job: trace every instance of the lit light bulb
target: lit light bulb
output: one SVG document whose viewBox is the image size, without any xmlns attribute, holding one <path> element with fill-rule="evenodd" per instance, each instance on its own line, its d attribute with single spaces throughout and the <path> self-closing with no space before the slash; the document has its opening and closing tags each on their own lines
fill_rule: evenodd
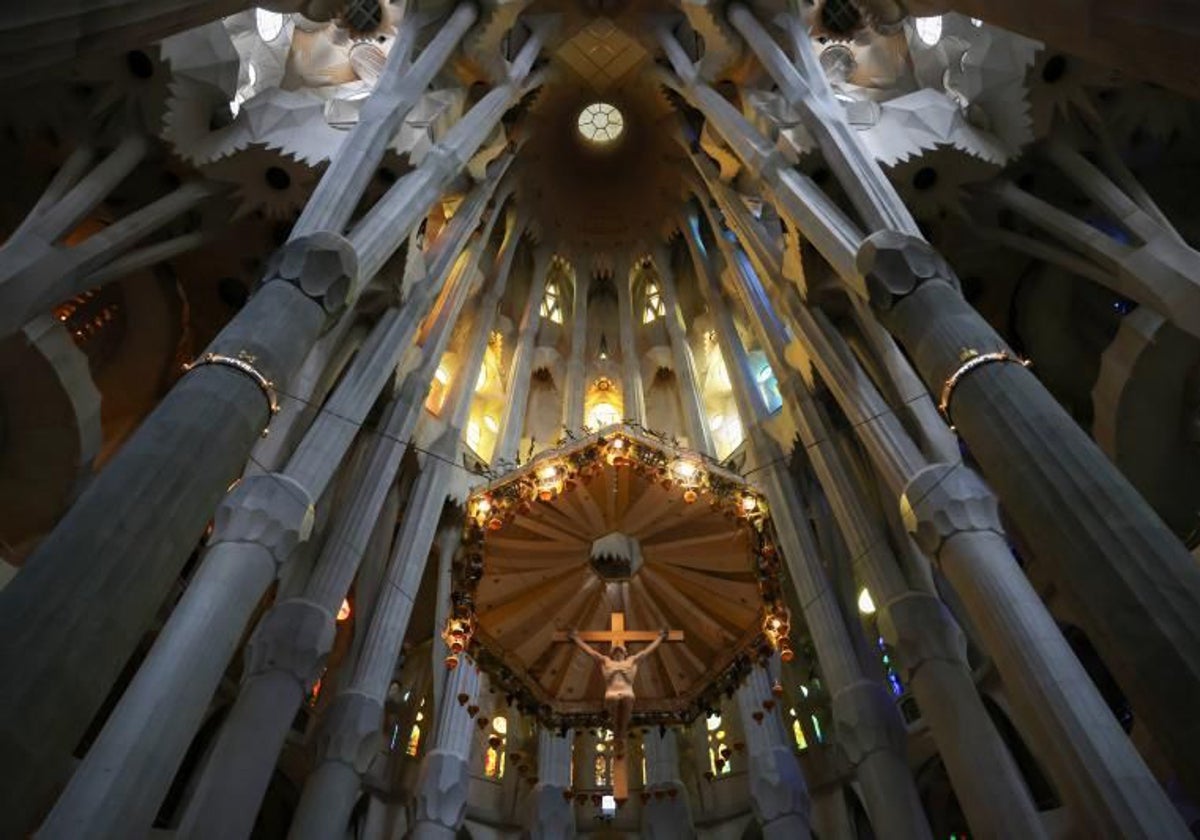
<svg viewBox="0 0 1200 840">
<path fill-rule="evenodd" d="M 352 609 L 348 599 L 344 599 L 339 609 L 337 616 L 337 621 L 344 621 L 350 617 Z"/>
<path fill-rule="evenodd" d="M 553 479 L 557 474 L 557 468 L 552 465 L 547 465 L 538 469 L 537 473 L 537 477 L 541 479 Z"/>
<path fill-rule="evenodd" d="M 859 593 L 857 601 L 857 605 L 860 612 L 865 615 L 870 615 L 875 613 L 876 607 L 868 590 L 864 587 Z"/>
<path fill-rule="evenodd" d="M 744 512 L 749 513 L 754 511 L 757 507 L 757 499 L 751 495 L 745 495 L 742 499 L 742 508 Z"/>
<path fill-rule="evenodd" d="M 695 463 L 691 461 L 680 459 L 675 462 L 672 469 L 676 476 L 684 480 L 689 480 L 695 477 L 698 473 L 699 469 Z"/>
<path fill-rule="evenodd" d="M 440 366 L 435 370 L 434 378 L 443 385 L 445 385 L 449 382 L 450 376 L 448 371 L 444 367 Z"/>
</svg>

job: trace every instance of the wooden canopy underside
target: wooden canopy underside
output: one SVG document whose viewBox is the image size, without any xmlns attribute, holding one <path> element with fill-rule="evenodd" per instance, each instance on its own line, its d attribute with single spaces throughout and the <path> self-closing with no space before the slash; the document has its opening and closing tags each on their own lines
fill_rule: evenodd
<svg viewBox="0 0 1200 840">
<path fill-rule="evenodd" d="M 485 539 L 484 574 L 475 595 L 478 640 L 496 654 L 559 713 L 599 711 L 605 689 L 596 664 L 572 644 L 553 641 L 555 630 L 605 630 L 612 612 L 624 611 L 630 629 L 681 628 L 687 641 L 663 646 L 642 664 L 634 684 L 638 710 L 667 710 L 679 707 L 712 679 L 761 628 L 762 603 L 754 572 L 751 534 L 738 521 L 712 508 L 704 498 L 687 505 L 678 487 L 667 489 L 627 467 L 605 466 L 599 474 L 549 502 L 535 502 L 530 510 Z M 643 563 L 628 580 L 603 580 L 590 563 L 593 541 L 616 530 L 639 540 Z"/>
</svg>

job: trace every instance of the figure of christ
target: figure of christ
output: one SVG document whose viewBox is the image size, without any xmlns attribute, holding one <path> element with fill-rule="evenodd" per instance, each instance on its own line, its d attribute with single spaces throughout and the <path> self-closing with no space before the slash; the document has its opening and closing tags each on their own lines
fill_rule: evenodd
<svg viewBox="0 0 1200 840">
<path fill-rule="evenodd" d="M 568 633 L 568 638 L 599 663 L 605 684 L 604 706 L 610 717 L 613 727 L 615 754 L 618 758 L 623 757 L 628 729 L 633 710 L 635 698 L 633 686 L 639 663 L 668 638 L 669 631 L 664 629 L 645 649 L 630 657 L 622 645 L 612 645 L 609 655 L 605 655 L 589 645 L 573 630 Z"/>
</svg>

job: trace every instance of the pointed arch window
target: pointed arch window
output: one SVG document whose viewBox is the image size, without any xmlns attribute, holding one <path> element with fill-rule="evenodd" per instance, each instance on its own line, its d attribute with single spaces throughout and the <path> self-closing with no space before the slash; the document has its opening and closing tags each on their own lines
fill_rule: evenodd
<svg viewBox="0 0 1200 840">
<path fill-rule="evenodd" d="M 710 770 L 715 777 L 730 774 L 732 767 L 732 752 L 727 740 L 727 734 L 723 726 L 723 720 L 720 714 L 709 715 L 706 721 Z"/>
<path fill-rule="evenodd" d="M 420 748 L 422 732 L 422 723 L 424 720 L 424 715 L 422 710 L 425 704 L 425 698 L 421 699 L 413 725 L 411 728 L 406 746 L 406 755 L 414 757 L 418 755 Z"/>
<path fill-rule="evenodd" d="M 557 324 L 562 324 L 563 318 L 561 300 L 561 292 L 559 284 L 552 280 L 547 282 L 539 313 L 542 318 L 546 318 Z"/>
<path fill-rule="evenodd" d="M 613 746 L 613 733 L 608 730 L 600 730 L 595 749 L 593 780 L 596 787 L 608 787 L 612 782 Z"/>
<path fill-rule="evenodd" d="M 485 755 L 485 776 L 490 779 L 499 780 L 503 778 L 505 767 L 505 760 L 507 749 L 507 719 L 502 715 L 497 715 L 491 722 L 491 732 L 488 739 L 488 745 Z"/>
<path fill-rule="evenodd" d="M 646 287 L 645 300 L 645 304 L 643 312 L 643 324 L 647 324 L 665 315 L 665 308 L 659 288 L 655 283 L 649 282 Z"/>
<path fill-rule="evenodd" d="M 783 400 L 776 375 L 768 363 L 762 363 L 755 373 L 756 383 L 768 412 L 773 413 L 782 407 Z"/>
</svg>

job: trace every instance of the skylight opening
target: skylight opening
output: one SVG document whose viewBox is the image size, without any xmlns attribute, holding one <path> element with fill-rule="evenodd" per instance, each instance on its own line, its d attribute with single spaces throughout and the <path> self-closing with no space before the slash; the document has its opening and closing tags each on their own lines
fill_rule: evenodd
<svg viewBox="0 0 1200 840">
<path fill-rule="evenodd" d="M 284 27 L 285 18 L 283 14 L 260 8 L 256 8 L 255 13 L 256 26 L 259 36 L 266 42 L 271 42 L 278 38 Z"/>
<path fill-rule="evenodd" d="M 623 131 L 623 114 L 614 106 L 604 102 L 597 102 L 587 106 L 580 112 L 577 124 L 578 130 L 583 137 L 590 142 L 602 145 L 616 140 Z"/>
<path fill-rule="evenodd" d="M 929 17 L 921 17 L 915 18 L 915 30 L 918 37 L 922 43 L 928 46 L 934 46 L 941 40 L 943 25 L 941 16 L 931 16 Z"/>
</svg>

